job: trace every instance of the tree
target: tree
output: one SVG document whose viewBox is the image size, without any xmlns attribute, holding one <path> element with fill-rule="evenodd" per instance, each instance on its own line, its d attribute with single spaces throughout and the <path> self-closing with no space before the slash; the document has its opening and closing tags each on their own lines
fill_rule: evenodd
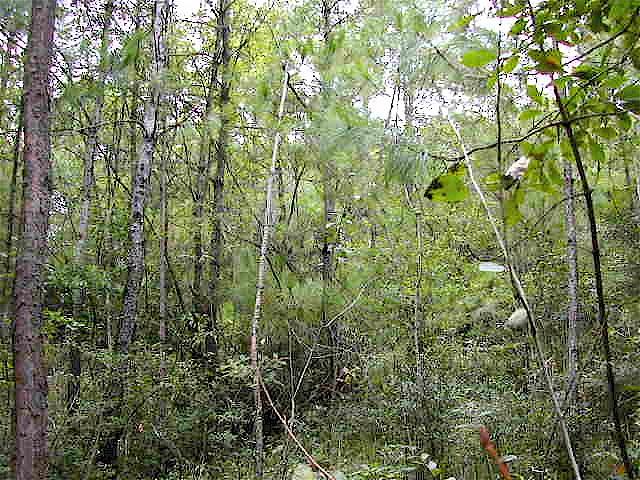
<svg viewBox="0 0 640 480">
<path fill-rule="evenodd" d="M 158 120 L 164 94 L 163 79 L 167 63 L 166 36 L 171 8 L 171 1 L 156 0 L 154 4 L 153 31 L 153 51 L 150 78 L 151 83 L 149 96 L 145 103 L 145 109 L 143 121 L 143 140 L 140 148 L 134 176 L 130 210 L 130 247 L 127 260 L 128 270 L 119 335 L 119 349 L 121 353 L 127 354 L 133 338 L 138 310 L 138 298 L 144 270 L 144 232 L 145 212 L 152 162 L 155 151 L 157 138 L 161 124 Z"/>
<path fill-rule="evenodd" d="M 251 326 L 251 342 L 250 346 L 251 366 L 254 373 L 254 386 L 255 418 L 254 423 L 255 445 L 255 472 L 258 479 L 263 479 L 264 467 L 263 408 L 261 397 L 261 375 L 258 354 L 258 341 L 262 315 L 266 277 L 267 255 L 274 227 L 273 223 L 274 213 L 273 209 L 274 197 L 274 185 L 277 173 L 278 152 L 282 138 L 281 132 L 277 131 L 274 138 L 270 171 L 267 182 L 266 202 L 264 212 L 260 251 L 258 261 L 258 267 L 255 303 Z M 283 75 L 283 80 L 278 113 L 278 122 L 282 121 L 287 93 L 289 74 L 285 63 Z"/>
<path fill-rule="evenodd" d="M 114 9 L 114 2 L 110 0 L 106 3 L 103 15 L 103 27 L 101 39 L 100 58 L 98 77 L 97 93 L 93 115 L 86 142 L 83 170 L 82 201 L 78 226 L 78 236 L 75 255 L 75 263 L 78 270 L 77 275 L 82 277 L 87 260 L 86 248 L 89 235 L 90 217 L 95 179 L 95 163 L 99 146 L 99 138 L 100 124 L 102 123 L 105 92 L 105 83 L 109 65 L 108 52 L 110 37 L 110 26 Z M 79 399 L 80 389 L 81 359 L 81 352 L 76 339 L 71 338 L 69 356 L 72 378 L 69 382 L 67 396 L 67 405 L 70 411 L 74 410 Z M 82 311 L 86 300 L 86 292 L 81 281 L 73 293 L 73 316 L 78 321 L 83 315 Z"/>
<path fill-rule="evenodd" d="M 25 170 L 23 200 L 23 231 L 19 255 L 16 262 L 16 273 L 13 308 L 15 317 L 14 346 L 15 384 L 15 475 L 17 480 L 46 480 L 48 467 L 47 428 L 48 424 L 48 392 L 41 326 L 42 322 L 43 265 L 45 261 L 51 191 L 51 162 L 49 77 L 52 57 L 56 0 L 33 0 L 24 82 L 24 157 Z"/>
</svg>

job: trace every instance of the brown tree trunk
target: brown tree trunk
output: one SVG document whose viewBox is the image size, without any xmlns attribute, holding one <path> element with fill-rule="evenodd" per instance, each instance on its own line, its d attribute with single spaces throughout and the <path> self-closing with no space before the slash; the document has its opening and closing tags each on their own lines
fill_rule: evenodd
<svg viewBox="0 0 640 480">
<path fill-rule="evenodd" d="M 20 251 L 16 264 L 14 304 L 15 329 L 14 338 L 15 398 L 16 424 L 15 428 L 15 480 L 43 480 L 47 479 L 48 461 L 47 434 L 48 413 L 47 402 L 48 393 L 46 368 L 44 364 L 42 326 L 42 269 L 45 259 L 51 190 L 51 167 L 49 78 L 52 54 L 56 1 L 52 0 L 32 0 L 31 23 L 25 68 L 24 87 L 24 151 L 25 173 L 23 199 L 23 231 Z"/>
<path fill-rule="evenodd" d="M 89 128 L 84 159 L 84 168 L 81 206 L 75 257 L 75 265 L 81 271 L 86 263 L 86 246 L 88 239 L 91 206 L 95 181 L 94 176 L 94 168 L 99 140 L 99 126 L 102 121 L 102 114 L 104 102 L 104 92 L 106 76 L 108 72 L 108 64 L 109 30 L 114 7 L 113 1 L 109 1 L 105 6 L 101 44 L 101 51 L 98 82 L 98 92 L 92 122 Z M 67 389 L 67 407 L 70 412 L 74 411 L 78 403 L 80 391 L 81 359 L 81 352 L 77 343 L 78 339 L 71 335 L 69 348 L 71 377 Z M 86 289 L 79 285 L 73 292 L 73 316 L 78 321 L 83 315 L 83 311 L 86 298 Z M 79 270 L 78 275 L 82 276 L 84 274 Z"/>
</svg>

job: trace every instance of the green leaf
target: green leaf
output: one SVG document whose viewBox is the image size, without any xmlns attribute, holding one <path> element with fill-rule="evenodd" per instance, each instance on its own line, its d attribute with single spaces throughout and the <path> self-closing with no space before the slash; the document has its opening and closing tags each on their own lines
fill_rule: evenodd
<svg viewBox="0 0 640 480">
<path fill-rule="evenodd" d="M 292 476 L 292 480 L 315 480 L 316 476 L 311 467 L 305 464 L 298 464 L 294 470 Z"/>
<path fill-rule="evenodd" d="M 531 48 L 528 53 L 530 58 L 537 63 L 536 70 L 542 73 L 562 72 L 562 56 L 559 50 L 550 50 L 545 52 Z"/>
<path fill-rule="evenodd" d="M 617 95 L 622 101 L 629 102 L 636 102 L 640 101 L 640 85 L 629 85 L 621 90 Z"/>
<path fill-rule="evenodd" d="M 459 20 L 457 22 L 450 26 L 448 30 L 451 32 L 461 31 L 465 30 L 474 19 L 477 15 L 467 15 L 465 16 L 464 16 Z"/>
<path fill-rule="evenodd" d="M 519 209 L 520 205 L 523 203 L 524 197 L 524 191 L 521 189 L 516 189 L 514 194 L 507 197 L 504 204 L 505 210 L 505 220 L 507 225 L 512 226 L 520 222 L 524 218 L 522 214 Z"/>
<path fill-rule="evenodd" d="M 523 122 L 527 122 L 534 119 L 544 113 L 542 110 L 534 109 L 529 109 L 522 111 L 519 116 L 519 120 Z"/>
<path fill-rule="evenodd" d="M 491 90 L 495 85 L 497 82 L 498 77 L 497 76 L 495 72 L 487 79 L 487 89 Z"/>
<path fill-rule="evenodd" d="M 431 184 L 427 189 L 424 196 L 435 202 L 442 202 L 453 203 L 465 200 L 469 194 L 468 189 L 464 181 L 464 169 L 460 169 L 458 172 L 446 173 L 433 180 Z"/>
<path fill-rule="evenodd" d="M 608 17 L 615 20 L 619 20 L 623 17 L 629 13 L 633 11 L 633 0 L 612 0 L 610 3 L 611 7 L 610 8 Z"/>
<path fill-rule="evenodd" d="M 625 114 L 622 114 L 617 117 L 617 121 L 620 127 L 623 131 L 628 131 L 632 126 L 632 120 L 631 116 L 627 113 L 623 113 Z"/>
<path fill-rule="evenodd" d="M 541 93 L 534 84 L 527 84 L 526 89 L 528 95 L 534 102 L 539 104 L 540 105 L 544 105 L 544 98 Z"/>
<path fill-rule="evenodd" d="M 520 13 L 525 10 L 527 4 L 523 2 L 519 2 L 515 5 L 506 5 L 498 12 L 498 16 L 503 18 L 516 16 Z"/>
<path fill-rule="evenodd" d="M 472 50 L 465 53 L 462 58 L 462 63 L 466 66 L 472 68 L 478 68 L 486 65 L 497 59 L 497 52 L 492 49 L 478 49 L 476 50 Z"/>
<path fill-rule="evenodd" d="M 556 163 L 554 159 L 550 158 L 545 161 L 545 164 L 547 176 L 550 181 L 557 186 L 561 186 L 564 185 L 564 177 L 558 168 Z"/>
<path fill-rule="evenodd" d="M 124 67 L 134 64 L 139 57 L 141 50 L 141 45 L 149 34 L 147 30 L 143 29 L 139 29 L 129 36 L 129 37 L 124 43 L 121 50 L 121 66 Z"/>
<path fill-rule="evenodd" d="M 602 146 L 598 142 L 591 138 L 589 140 L 589 145 L 592 158 L 595 162 L 599 164 L 604 163 L 605 159 L 605 152 Z"/>
<path fill-rule="evenodd" d="M 524 31 L 526 27 L 527 23 L 525 19 L 523 18 L 519 18 L 514 24 L 511 29 L 509 33 L 514 36 L 518 35 Z"/>
<path fill-rule="evenodd" d="M 600 137 L 609 140 L 615 139 L 618 135 L 618 133 L 616 129 L 611 127 L 601 127 L 593 130 L 594 133 Z"/>
<path fill-rule="evenodd" d="M 483 182 L 488 191 L 498 191 L 502 188 L 503 182 L 503 174 L 499 172 L 494 172 L 484 177 Z"/>
<path fill-rule="evenodd" d="M 520 60 L 520 59 L 519 55 L 514 55 L 508 59 L 503 65 L 503 66 L 502 70 L 506 73 L 511 73 L 517 66 Z"/>
<path fill-rule="evenodd" d="M 600 74 L 602 70 L 593 66 L 589 65 L 579 65 L 572 73 L 572 75 L 581 79 L 586 80 L 590 80 L 594 78 Z"/>
</svg>

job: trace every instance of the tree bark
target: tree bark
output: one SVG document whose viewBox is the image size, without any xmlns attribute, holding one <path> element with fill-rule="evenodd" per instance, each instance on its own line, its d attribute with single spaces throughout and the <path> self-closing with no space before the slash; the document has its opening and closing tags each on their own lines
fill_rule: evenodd
<svg viewBox="0 0 640 480">
<path fill-rule="evenodd" d="M 628 475 L 630 479 L 635 479 L 635 470 L 627 452 L 626 441 L 619 412 L 618 397 L 615 381 L 615 376 L 609 339 L 608 322 L 606 311 L 600 253 L 597 225 L 591 190 L 586 173 L 577 141 L 574 134 L 571 122 L 559 89 L 555 83 L 553 84 L 555 100 L 561 115 L 564 129 L 571 147 L 581 181 L 590 229 L 595 281 L 601 339 L 605 359 L 610 407 L 615 429 L 615 440 L 620 451 L 621 457 Z"/>
<path fill-rule="evenodd" d="M 144 269 L 144 218 L 152 160 L 155 150 L 158 125 L 158 113 L 161 105 L 162 95 L 162 78 L 167 61 L 165 41 L 165 34 L 169 8 L 167 0 L 156 0 L 154 4 L 153 39 L 154 50 L 151 77 L 151 94 L 145 103 L 145 112 L 143 120 L 143 141 L 140 149 L 132 191 L 129 233 L 131 246 L 128 255 L 128 272 L 122 311 L 119 336 L 119 351 L 124 354 L 128 353 L 133 337 L 138 309 L 138 297 Z"/>
<path fill-rule="evenodd" d="M 578 266 L 576 220 L 575 211 L 575 196 L 573 172 L 571 163 L 567 160 L 564 164 L 564 175 L 565 179 L 564 190 L 566 200 L 565 213 L 565 220 L 567 239 L 567 260 L 568 266 L 567 291 L 569 302 L 567 310 L 567 402 L 570 407 L 574 404 L 577 389 L 578 377 L 578 331 L 577 327 L 579 303 L 578 295 L 579 275 Z"/>
<path fill-rule="evenodd" d="M 20 251 L 16 264 L 14 304 L 15 329 L 14 336 L 15 402 L 16 417 L 15 428 L 15 479 L 20 480 L 43 480 L 47 479 L 48 461 L 47 434 L 48 413 L 47 400 L 48 394 L 47 373 L 44 361 L 42 326 L 42 302 L 43 298 L 42 269 L 45 260 L 51 191 L 51 164 L 49 79 L 52 56 L 56 0 L 32 0 L 31 21 L 24 80 L 24 155 L 25 171 L 23 199 L 23 231 Z"/>
<path fill-rule="evenodd" d="M 260 391 L 260 375 L 258 357 L 258 338 L 263 306 L 263 301 L 266 279 L 267 254 L 272 232 L 274 228 L 272 211 L 274 183 L 277 172 L 277 163 L 278 151 L 282 138 L 281 131 L 277 131 L 274 138 L 271 167 L 267 183 L 266 203 L 263 220 L 263 227 L 260 252 L 258 264 L 257 281 L 255 305 L 252 322 L 250 353 L 252 370 L 254 371 L 254 384 L 255 418 L 254 422 L 255 444 L 256 478 L 260 480 L 263 478 L 264 447 L 262 403 Z M 284 113 L 284 109 L 287 93 L 287 86 L 289 75 L 285 64 L 283 81 L 278 114 L 278 128 Z"/>
<path fill-rule="evenodd" d="M 86 253 L 90 221 L 90 214 L 95 180 L 94 175 L 94 168 L 99 142 L 99 126 L 102 122 L 104 101 L 104 91 L 106 78 L 108 71 L 108 53 L 110 24 L 115 4 L 110 0 L 105 7 L 101 40 L 100 62 L 98 76 L 98 92 L 95 104 L 95 109 L 86 142 L 83 179 L 82 196 L 75 257 L 75 263 L 78 270 L 78 275 L 82 278 L 83 274 L 82 270 L 87 262 Z M 80 392 L 81 358 L 81 352 L 77 343 L 78 339 L 71 335 L 69 349 L 71 378 L 68 385 L 67 394 L 67 408 L 70 412 L 74 411 L 78 403 Z M 86 287 L 79 286 L 73 290 L 73 316 L 77 321 L 82 317 L 86 296 Z"/>
<path fill-rule="evenodd" d="M 163 76 L 167 64 L 166 41 L 166 30 L 171 9 L 171 0 L 155 0 L 154 5 L 152 47 L 152 62 L 150 76 L 150 93 L 145 103 L 145 111 L 143 121 L 143 140 L 138 156 L 131 197 L 129 232 L 130 246 L 127 259 L 128 270 L 121 315 L 117 349 L 123 355 L 127 355 L 133 340 L 138 311 L 138 298 L 144 271 L 144 228 L 145 210 L 152 162 L 155 151 L 158 130 L 160 123 L 158 119 L 163 98 Z M 121 378 L 113 385 L 109 397 L 115 404 L 108 413 L 113 418 L 118 417 L 121 409 L 121 400 L 124 390 L 123 382 L 127 372 L 127 364 L 125 359 L 118 367 Z M 118 441 L 122 432 L 118 429 L 109 433 L 101 449 L 103 462 L 117 466 L 118 452 Z"/>
<path fill-rule="evenodd" d="M 216 170 L 214 181 L 214 195 L 212 209 L 212 234 L 210 244 L 211 268 L 209 288 L 209 296 L 208 315 L 209 321 L 206 345 L 206 353 L 213 356 L 217 354 L 220 332 L 219 312 L 221 298 L 219 285 L 220 286 L 222 256 L 224 244 L 223 227 L 224 203 L 224 184 L 227 159 L 228 128 L 229 118 L 228 106 L 230 102 L 231 77 L 230 64 L 231 55 L 229 42 L 230 30 L 229 24 L 231 3 L 227 0 L 219 0 L 218 27 L 220 56 L 219 67 L 221 71 L 220 88 L 217 103 L 220 123 L 215 148 Z"/>
<path fill-rule="evenodd" d="M 2 286 L 2 298 L 5 304 L 0 321 L 0 341 L 9 341 L 10 333 L 10 324 L 9 320 L 10 300 L 12 285 L 9 274 L 12 270 L 13 247 L 13 243 L 15 231 L 15 226 L 17 222 L 16 211 L 16 200 L 18 193 L 18 173 L 20 161 L 20 154 L 22 147 L 22 137 L 24 124 L 23 109 L 23 101 L 21 101 L 18 120 L 18 129 L 14 140 L 11 175 L 7 213 L 7 227 L 5 244 L 4 274 Z"/>
</svg>

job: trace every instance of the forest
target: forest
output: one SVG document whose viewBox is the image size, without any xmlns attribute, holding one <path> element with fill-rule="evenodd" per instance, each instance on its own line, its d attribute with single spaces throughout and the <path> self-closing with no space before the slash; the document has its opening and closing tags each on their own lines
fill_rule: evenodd
<svg viewBox="0 0 640 480">
<path fill-rule="evenodd" d="M 0 477 L 21 480 L 589 480 L 640 479 L 640 0 L 0 0 Z"/>
</svg>

